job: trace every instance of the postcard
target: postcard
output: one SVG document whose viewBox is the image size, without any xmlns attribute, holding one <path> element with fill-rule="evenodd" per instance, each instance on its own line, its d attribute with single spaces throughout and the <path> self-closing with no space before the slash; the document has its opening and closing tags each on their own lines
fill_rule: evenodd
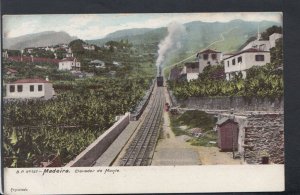
<svg viewBox="0 0 300 195">
<path fill-rule="evenodd" d="M 284 191 L 284 134 L 283 25 L 281 12 L 217 12 L 213 13 L 151 13 L 7 15 L 3 15 L 2 82 L 3 118 L 2 122 L 3 140 L 4 192 L 8 194 L 44 194 L 121 193 L 162 193 L 276 191 Z"/>
</svg>

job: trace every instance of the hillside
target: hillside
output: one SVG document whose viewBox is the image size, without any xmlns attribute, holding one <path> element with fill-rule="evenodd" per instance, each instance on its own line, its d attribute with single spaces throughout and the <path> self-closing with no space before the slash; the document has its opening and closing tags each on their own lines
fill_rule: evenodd
<svg viewBox="0 0 300 195">
<path fill-rule="evenodd" d="M 182 44 L 181 49 L 169 52 L 165 62 L 166 66 L 191 56 L 197 52 L 209 46 L 209 48 L 218 50 L 224 52 L 234 52 L 251 37 L 256 36 L 258 24 L 261 32 L 274 25 L 281 25 L 277 23 L 268 21 L 255 22 L 251 22 L 240 20 L 233 20 L 229 22 L 212 22 L 214 23 L 207 22 L 195 21 L 184 24 L 187 32 L 181 42 Z M 128 39 L 133 44 L 157 44 L 167 36 L 167 27 L 152 29 L 128 29 L 125 31 L 117 32 L 107 35 L 105 38 L 96 40 L 87 40 L 88 43 L 100 46 L 104 45 L 108 40 L 124 40 Z M 189 60 L 195 60 L 192 56 Z"/>
<path fill-rule="evenodd" d="M 105 38 L 101 39 L 93 40 L 86 40 L 86 42 L 90 44 L 94 44 L 100 46 L 104 45 L 107 42 L 113 40 L 118 41 L 123 40 L 127 40 L 132 43 L 135 44 L 148 44 L 157 43 L 167 35 L 167 28 L 163 27 L 165 28 L 149 29 L 128 29 L 120 31 L 117 31 L 113 33 L 108 34 Z"/>
<path fill-rule="evenodd" d="M 23 49 L 27 47 L 37 47 L 54 45 L 63 43 L 67 43 L 67 44 L 71 41 L 75 39 L 77 39 L 77 37 L 73 37 L 68 34 L 68 33 L 62 31 L 60 32 L 50 31 L 47 31 L 39 33 L 24 35 L 19 37 L 13 38 L 4 38 L 3 41 L 3 48 L 6 49 L 19 49 L 17 50 Z"/>
<path fill-rule="evenodd" d="M 238 50 L 240 46 L 246 42 L 251 37 L 256 36 L 258 24 L 261 32 L 274 25 L 281 25 L 277 23 L 268 21 L 254 22 L 239 20 L 233 20 L 229 22 L 209 22 L 195 21 L 184 24 L 186 31 L 185 35 L 181 41 L 181 48 L 177 50 L 173 50 L 168 52 L 166 57 L 165 66 L 172 64 L 188 57 L 191 61 L 195 59 L 193 57 L 195 53 L 207 47 L 224 52 L 233 52 Z M 167 36 L 168 32 L 167 27 L 153 29 L 149 28 L 136 28 L 120 30 L 109 34 L 104 39 L 90 40 L 85 40 L 87 43 L 102 46 L 109 41 L 115 41 L 126 40 L 135 45 L 154 46 L 158 46 L 159 42 Z M 64 32 L 59 32 L 49 31 L 47 32 L 32 34 L 10 39 L 4 39 L 4 48 L 15 49 L 20 49 L 27 47 L 54 45 L 60 43 L 68 43 L 76 38 Z"/>
<path fill-rule="evenodd" d="M 150 31 L 154 29 L 148 28 L 134 28 L 132 29 L 119 30 L 109 34 L 109 35 L 106 36 L 107 39 L 112 39 L 128 37 L 138 35 L 140 35 Z"/>
</svg>

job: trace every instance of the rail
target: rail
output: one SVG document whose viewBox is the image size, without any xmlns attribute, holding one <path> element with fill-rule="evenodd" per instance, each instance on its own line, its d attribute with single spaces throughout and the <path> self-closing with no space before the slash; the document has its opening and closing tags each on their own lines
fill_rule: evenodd
<svg viewBox="0 0 300 195">
<path fill-rule="evenodd" d="M 163 88 L 158 87 L 156 90 L 155 97 L 153 104 L 150 110 L 146 116 L 144 121 L 130 145 L 120 163 L 120 166 L 145 166 L 149 165 L 151 158 L 151 154 L 154 150 L 159 135 L 159 131 L 162 117 L 163 103 L 164 102 L 163 95 Z"/>
</svg>

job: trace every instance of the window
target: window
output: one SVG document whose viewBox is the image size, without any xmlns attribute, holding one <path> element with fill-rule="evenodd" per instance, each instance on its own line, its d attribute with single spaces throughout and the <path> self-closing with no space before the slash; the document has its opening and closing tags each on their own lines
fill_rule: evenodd
<svg viewBox="0 0 300 195">
<path fill-rule="evenodd" d="M 232 65 L 235 65 L 235 59 L 232 60 Z"/>
<path fill-rule="evenodd" d="M 30 92 L 33 92 L 34 90 L 34 85 L 30 85 Z"/>
<path fill-rule="evenodd" d="M 212 54 L 211 56 L 214 61 L 217 57 L 217 55 L 216 54 Z"/>
<path fill-rule="evenodd" d="M 10 92 L 15 92 L 15 85 L 10 85 Z"/>
<path fill-rule="evenodd" d="M 237 61 L 239 62 L 237 63 L 242 63 L 242 57 L 238 57 Z"/>
<path fill-rule="evenodd" d="M 18 92 L 22 92 L 23 90 L 23 86 L 21 85 L 17 85 L 17 90 Z"/>
<path fill-rule="evenodd" d="M 203 59 L 206 60 L 208 59 L 208 54 L 203 54 Z"/>
<path fill-rule="evenodd" d="M 38 91 L 42 91 L 43 90 L 43 86 L 42 85 L 38 85 Z"/>
<path fill-rule="evenodd" d="M 264 55 L 255 55 L 255 60 L 258 61 L 264 61 Z"/>
<path fill-rule="evenodd" d="M 227 67 L 229 67 L 229 61 L 227 61 Z"/>
</svg>

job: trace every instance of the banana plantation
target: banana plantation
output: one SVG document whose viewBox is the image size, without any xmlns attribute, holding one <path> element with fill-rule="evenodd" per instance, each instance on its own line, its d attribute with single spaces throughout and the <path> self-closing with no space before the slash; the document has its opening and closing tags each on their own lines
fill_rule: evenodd
<svg viewBox="0 0 300 195">
<path fill-rule="evenodd" d="M 235 96 L 251 97 L 270 98 L 279 98 L 283 96 L 283 70 L 274 65 L 270 63 L 265 66 L 259 67 L 253 67 L 247 71 L 247 78 L 243 79 L 241 74 L 236 75 L 232 80 L 228 81 L 224 79 L 212 79 L 208 73 L 210 67 L 206 68 L 203 73 L 199 75 L 199 79 L 189 82 L 175 81 L 171 81 L 168 83 L 170 89 L 177 98 L 181 99 L 185 99 L 189 97 L 200 97 Z"/>
<path fill-rule="evenodd" d="M 133 79 L 105 79 L 100 80 L 94 79 L 54 85 L 57 97 L 48 101 L 38 100 L 6 101 L 3 109 L 4 149 L 3 154 L 5 167 L 35 167 L 40 166 L 40 163 L 48 160 L 49 155 L 59 155 L 63 164 L 65 164 L 71 160 L 83 150 L 115 122 L 115 117 L 131 110 L 133 110 L 144 95 L 145 91 L 150 85 L 151 79 L 142 79 L 137 78 Z"/>
</svg>

